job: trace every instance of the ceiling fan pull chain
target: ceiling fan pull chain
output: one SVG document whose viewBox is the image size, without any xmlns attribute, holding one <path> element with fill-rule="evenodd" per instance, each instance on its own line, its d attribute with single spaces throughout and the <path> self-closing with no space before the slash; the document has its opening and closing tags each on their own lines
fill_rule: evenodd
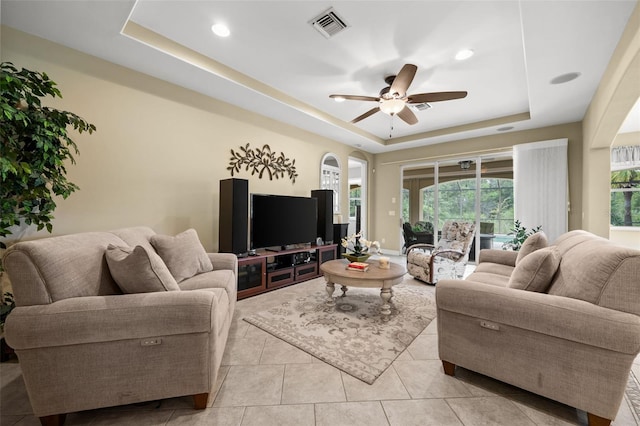
<svg viewBox="0 0 640 426">
<path fill-rule="evenodd" d="M 391 114 L 393 115 L 390 115 L 390 131 L 389 136 L 390 140 L 392 138 L 393 124 L 393 118 L 395 114 Z"/>
</svg>

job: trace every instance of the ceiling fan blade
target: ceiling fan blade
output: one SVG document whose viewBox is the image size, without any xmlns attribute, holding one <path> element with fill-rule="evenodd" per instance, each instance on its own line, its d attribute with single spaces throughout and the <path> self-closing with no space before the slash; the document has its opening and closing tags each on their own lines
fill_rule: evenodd
<svg viewBox="0 0 640 426">
<path fill-rule="evenodd" d="M 409 103 L 415 103 L 434 102 L 451 100 L 464 98 L 468 95 L 466 91 L 453 91 L 451 92 L 438 92 L 409 95 L 407 101 Z"/>
<path fill-rule="evenodd" d="M 406 92 L 412 81 L 417 71 L 417 66 L 412 64 L 405 64 L 395 78 L 391 86 L 390 90 L 390 94 L 398 93 L 402 97 L 406 96 Z"/>
<path fill-rule="evenodd" d="M 396 114 L 399 117 L 408 124 L 411 125 L 417 124 L 418 120 L 414 113 L 405 105 L 405 106 L 400 112 Z"/>
<path fill-rule="evenodd" d="M 331 97 L 329 98 L 342 98 L 348 100 L 369 101 L 373 101 L 377 102 L 381 100 L 379 99 L 381 98 L 368 96 L 350 95 L 333 94 L 329 96 Z"/>
<path fill-rule="evenodd" d="M 380 110 L 379 107 L 376 107 L 372 109 L 357 117 L 350 122 L 352 123 L 356 123 L 376 113 Z"/>
</svg>

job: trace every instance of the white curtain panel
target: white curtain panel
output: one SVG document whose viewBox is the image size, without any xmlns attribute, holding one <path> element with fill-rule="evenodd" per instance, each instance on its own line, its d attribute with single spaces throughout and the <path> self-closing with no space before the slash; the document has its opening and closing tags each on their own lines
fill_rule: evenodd
<svg viewBox="0 0 640 426">
<path fill-rule="evenodd" d="M 567 139 L 560 139 L 547 141 L 515 145 L 513 149 L 514 178 L 515 216 L 525 227 L 530 228 L 541 225 L 550 242 L 568 230 L 568 190 Z"/>
</svg>

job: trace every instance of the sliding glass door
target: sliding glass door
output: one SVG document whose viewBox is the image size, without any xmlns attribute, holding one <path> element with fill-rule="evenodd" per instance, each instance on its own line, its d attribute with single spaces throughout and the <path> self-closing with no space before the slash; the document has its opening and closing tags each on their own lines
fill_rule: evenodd
<svg viewBox="0 0 640 426">
<path fill-rule="evenodd" d="M 477 232 L 470 259 L 475 260 L 478 249 L 500 247 L 513 225 L 513 176 L 511 155 L 502 155 L 498 157 L 478 157 L 440 161 L 431 164 L 403 170 L 403 222 L 410 222 L 415 229 L 432 228 L 437 240 L 438 232 L 447 220 L 466 221 L 475 221 Z"/>
</svg>

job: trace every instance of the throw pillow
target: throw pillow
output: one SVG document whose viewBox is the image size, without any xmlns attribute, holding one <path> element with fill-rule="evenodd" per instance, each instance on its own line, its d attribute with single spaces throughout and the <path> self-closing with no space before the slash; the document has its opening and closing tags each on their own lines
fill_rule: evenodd
<svg viewBox="0 0 640 426">
<path fill-rule="evenodd" d="M 560 257 L 555 247 L 547 247 L 535 251 L 527 256 L 520 262 L 515 267 L 509 280 L 508 287 L 518 289 L 537 292 L 546 292 L 558 268 L 560 261 Z"/>
<path fill-rule="evenodd" d="M 189 229 L 175 236 L 155 235 L 151 237 L 150 241 L 153 246 L 166 265 L 173 276 L 178 283 L 201 273 L 208 272 L 213 270 L 213 266 L 194 229 Z"/>
<path fill-rule="evenodd" d="M 112 276 L 120 288 L 125 293 L 138 293 L 168 291 L 176 291 L 180 290 L 175 280 L 157 253 L 146 249 L 142 246 L 130 247 L 121 247 L 109 244 L 106 251 L 106 258 L 109 269 Z"/>
<path fill-rule="evenodd" d="M 525 240 L 520 249 L 517 256 L 515 264 L 517 265 L 523 258 L 537 250 L 548 246 L 548 241 L 546 235 L 542 230 L 531 235 Z"/>
</svg>

